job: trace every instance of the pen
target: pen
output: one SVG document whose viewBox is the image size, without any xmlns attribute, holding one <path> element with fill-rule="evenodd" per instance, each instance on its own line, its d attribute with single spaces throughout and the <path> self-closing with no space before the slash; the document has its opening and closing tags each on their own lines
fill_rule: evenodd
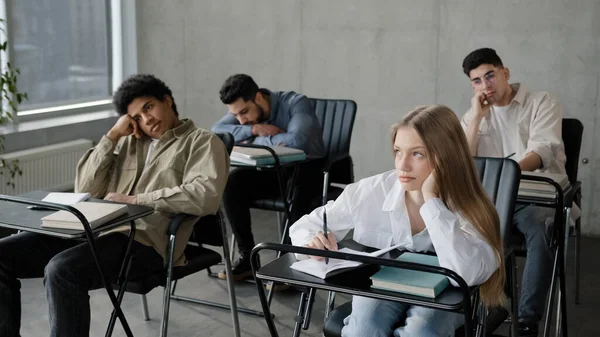
<svg viewBox="0 0 600 337">
<path fill-rule="evenodd" d="M 323 232 L 325 236 L 326 240 L 328 240 L 327 218 L 326 211 L 327 196 L 328 182 L 328 178 L 329 172 L 325 170 L 324 175 L 324 180 L 322 197 L 323 215 Z M 329 258 L 325 257 L 325 263 L 328 264 L 329 260 Z"/>
<path fill-rule="evenodd" d="M 517 153 L 514 152 L 509 155 L 505 157 L 507 159 L 511 157 Z"/>
<path fill-rule="evenodd" d="M 324 205 L 323 212 L 323 231 L 326 238 L 327 240 L 328 238 L 327 221 L 326 208 Z M 325 263 L 328 264 L 329 260 L 329 258 L 325 257 Z M 325 249 L 327 249 L 326 247 Z"/>
</svg>

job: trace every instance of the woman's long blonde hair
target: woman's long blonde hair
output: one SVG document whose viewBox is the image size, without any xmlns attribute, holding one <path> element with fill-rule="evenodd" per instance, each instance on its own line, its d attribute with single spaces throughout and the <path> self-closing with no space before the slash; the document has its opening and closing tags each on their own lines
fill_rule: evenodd
<svg viewBox="0 0 600 337">
<path fill-rule="evenodd" d="M 481 285 L 480 294 L 483 303 L 486 307 L 501 305 L 505 302 L 504 288 L 505 280 L 505 272 L 503 243 L 500 232 L 500 224 L 497 211 L 483 188 L 476 172 L 473 160 L 470 154 L 465 134 L 455 113 L 447 107 L 442 105 L 418 106 L 399 122 L 392 126 L 391 133 L 393 145 L 399 128 L 407 126 L 415 129 L 424 143 L 434 172 L 438 187 L 440 199 L 451 211 L 459 214 L 473 225 L 496 252 L 500 263 L 499 267 L 486 282 Z"/>
</svg>

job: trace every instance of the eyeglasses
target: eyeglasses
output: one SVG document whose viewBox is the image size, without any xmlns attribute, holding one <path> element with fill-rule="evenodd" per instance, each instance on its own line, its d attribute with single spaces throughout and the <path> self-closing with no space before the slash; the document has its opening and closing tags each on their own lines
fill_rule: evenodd
<svg viewBox="0 0 600 337">
<path fill-rule="evenodd" d="M 497 76 L 495 71 L 490 71 L 483 76 L 483 81 L 487 82 L 489 84 L 494 84 L 496 80 Z M 476 79 L 472 79 L 471 81 L 473 85 L 480 85 L 482 82 L 481 78 L 474 78 Z"/>
</svg>

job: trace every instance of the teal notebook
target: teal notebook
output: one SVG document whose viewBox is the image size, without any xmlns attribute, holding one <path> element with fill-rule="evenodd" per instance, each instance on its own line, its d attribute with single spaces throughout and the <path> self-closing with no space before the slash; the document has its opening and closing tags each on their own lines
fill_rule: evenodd
<svg viewBox="0 0 600 337">
<path fill-rule="evenodd" d="M 442 292 L 449 284 L 448 279 L 443 275 L 411 270 L 383 266 L 378 272 L 371 277 L 373 288 L 394 291 L 431 298 L 434 298 Z M 434 266 L 439 266 L 439 262 L 437 256 L 412 253 L 406 252 L 396 259 L 399 261 L 423 264 Z"/>
</svg>

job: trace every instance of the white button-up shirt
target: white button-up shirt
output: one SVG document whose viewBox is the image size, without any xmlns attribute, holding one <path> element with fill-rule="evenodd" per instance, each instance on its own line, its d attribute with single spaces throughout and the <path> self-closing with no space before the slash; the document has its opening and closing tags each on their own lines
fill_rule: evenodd
<svg viewBox="0 0 600 337">
<path fill-rule="evenodd" d="M 328 230 L 335 234 L 337 241 L 342 240 L 350 230 L 354 229 L 353 239 L 360 244 L 381 249 L 401 244 L 404 249 L 417 252 L 436 251 L 441 266 L 455 271 L 470 285 L 482 284 L 499 268 L 499 260 L 494 250 L 472 225 L 449 210 L 440 199 L 435 198 L 428 201 L 421 207 L 420 212 L 425 224 L 425 229 L 418 234 L 412 235 L 410 222 L 405 203 L 405 193 L 394 170 L 360 180 L 356 183 L 348 185 L 338 199 L 330 202 L 326 205 Z M 290 235 L 293 245 L 303 246 L 309 243 L 318 231 L 322 231 L 323 219 L 323 207 L 319 207 L 309 214 L 304 216 L 291 226 Z"/>
<path fill-rule="evenodd" d="M 477 149 L 477 155 L 487 157 L 504 157 L 510 155 L 514 151 L 515 155 L 511 158 L 519 162 L 528 152 L 534 152 L 539 155 L 542 161 L 542 167 L 539 171 L 557 174 L 565 174 L 566 157 L 562 140 L 562 121 L 563 113 L 562 108 L 556 97 L 547 92 L 528 92 L 523 85 L 518 83 L 510 85 L 516 93 L 505 114 L 516 123 L 516 127 L 511 130 L 507 130 L 502 126 L 501 119 L 496 116 L 499 112 L 490 107 L 490 112 L 481 122 L 479 130 L 479 137 Z M 517 149 L 503 149 L 503 143 L 507 143 L 505 137 L 515 137 Z M 465 130 L 473 118 L 473 114 L 470 108 L 462 118 L 462 125 Z"/>
</svg>

